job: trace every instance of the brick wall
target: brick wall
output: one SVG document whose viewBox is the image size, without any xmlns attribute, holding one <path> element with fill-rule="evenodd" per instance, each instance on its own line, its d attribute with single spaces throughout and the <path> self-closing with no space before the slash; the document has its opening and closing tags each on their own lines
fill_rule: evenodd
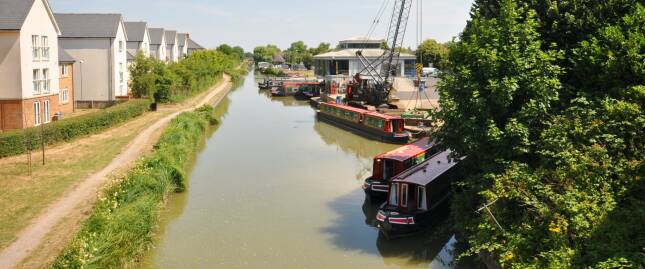
<svg viewBox="0 0 645 269">
<path fill-rule="evenodd" d="M 73 75 L 73 63 L 63 63 L 60 67 L 66 67 L 67 71 L 66 75 L 60 74 L 59 83 L 59 87 L 60 91 L 59 96 L 59 100 L 62 101 L 63 90 L 68 89 L 68 103 L 61 103 L 57 102 L 58 104 L 58 109 L 54 112 L 61 112 L 64 116 L 73 112 L 74 110 L 74 98 Z"/>
</svg>

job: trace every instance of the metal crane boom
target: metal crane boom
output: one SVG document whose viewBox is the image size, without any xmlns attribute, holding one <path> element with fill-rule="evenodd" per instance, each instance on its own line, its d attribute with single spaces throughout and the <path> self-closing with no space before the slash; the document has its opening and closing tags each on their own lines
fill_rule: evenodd
<svg viewBox="0 0 645 269">
<path fill-rule="evenodd" d="M 412 6 L 412 0 L 395 0 L 392 16 L 390 22 L 387 40 L 387 48 L 383 54 L 375 60 L 371 61 L 364 57 L 361 50 L 357 51 L 356 54 L 368 73 L 373 79 L 375 84 L 375 88 L 371 90 L 361 90 L 363 95 L 362 99 L 366 99 L 370 103 L 374 105 L 380 105 L 386 103 L 389 97 L 393 83 L 392 79 L 399 67 L 400 54 L 408 24 L 409 16 Z"/>
</svg>

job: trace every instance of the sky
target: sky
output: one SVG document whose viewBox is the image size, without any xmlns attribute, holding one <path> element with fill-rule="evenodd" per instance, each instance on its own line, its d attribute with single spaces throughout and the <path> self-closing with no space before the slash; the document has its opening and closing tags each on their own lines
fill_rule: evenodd
<svg viewBox="0 0 645 269">
<path fill-rule="evenodd" d="M 316 46 L 321 42 L 327 42 L 335 46 L 339 40 L 351 37 L 366 36 L 381 6 L 386 2 L 388 10 L 381 19 L 372 37 L 385 39 L 394 0 L 210 0 L 49 0 L 54 12 L 77 13 L 121 13 L 126 21 L 147 21 L 150 27 L 161 27 L 182 32 L 188 32 L 195 41 L 208 48 L 213 48 L 223 43 L 241 46 L 250 52 L 257 45 L 275 44 L 284 49 L 294 41 L 303 40 L 308 46 Z M 416 31 L 422 29 L 422 39 L 432 38 L 442 42 L 450 41 L 454 37 L 458 36 L 465 26 L 473 0 L 415 0 L 409 22 L 405 40 L 405 46 L 416 47 L 417 42 Z M 416 1 L 423 1 L 423 27 L 417 27 Z"/>
</svg>

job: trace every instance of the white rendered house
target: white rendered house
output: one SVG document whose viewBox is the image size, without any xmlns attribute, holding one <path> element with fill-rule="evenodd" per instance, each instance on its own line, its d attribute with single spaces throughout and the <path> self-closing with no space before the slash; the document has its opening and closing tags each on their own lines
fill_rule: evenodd
<svg viewBox="0 0 645 269">
<path fill-rule="evenodd" d="M 76 91 L 75 98 L 82 107 L 88 105 L 95 106 L 110 105 L 120 98 L 126 98 L 128 94 L 128 87 L 129 73 L 127 69 L 127 34 L 121 14 L 60 14 L 56 13 L 55 17 L 61 29 L 62 34 L 59 39 L 59 46 L 79 63 L 74 67 L 74 87 Z"/>
<path fill-rule="evenodd" d="M 59 85 L 58 37 L 60 30 L 49 5 L 46 0 L 0 0 L 0 131 L 35 126 L 50 122 L 54 115 L 58 103 Z"/>
<path fill-rule="evenodd" d="M 163 28 L 149 28 L 148 30 L 150 37 L 151 42 L 150 45 L 150 56 L 159 60 L 166 61 L 166 53 L 167 53 L 165 36 Z"/>
</svg>

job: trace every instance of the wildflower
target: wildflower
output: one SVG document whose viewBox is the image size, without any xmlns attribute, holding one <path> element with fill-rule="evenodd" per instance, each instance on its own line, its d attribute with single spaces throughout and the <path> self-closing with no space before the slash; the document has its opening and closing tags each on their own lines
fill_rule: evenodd
<svg viewBox="0 0 645 269">
<path fill-rule="evenodd" d="M 512 251 L 508 251 L 508 253 L 507 251 L 504 257 L 505 260 L 512 260 L 514 257 L 514 255 Z"/>
<path fill-rule="evenodd" d="M 552 221 L 549 225 L 549 230 L 554 233 L 560 233 L 561 231 L 561 229 L 559 225 Z"/>
</svg>

